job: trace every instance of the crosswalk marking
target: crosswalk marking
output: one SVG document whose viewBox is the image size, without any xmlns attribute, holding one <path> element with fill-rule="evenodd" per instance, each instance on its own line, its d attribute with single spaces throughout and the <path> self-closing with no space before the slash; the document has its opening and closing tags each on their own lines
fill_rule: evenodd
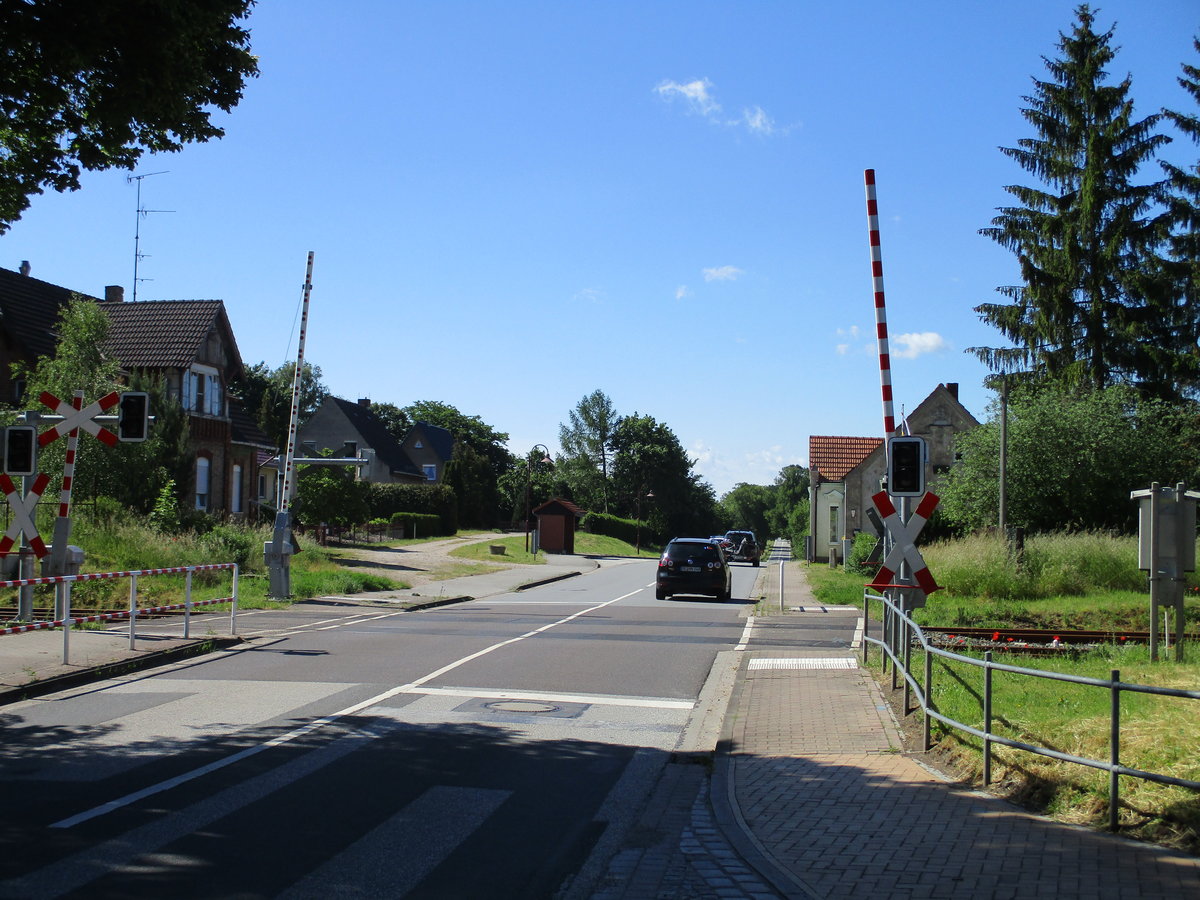
<svg viewBox="0 0 1200 900">
<path fill-rule="evenodd" d="M 302 900 L 314 897 L 403 897 L 416 887 L 469 836 L 480 827 L 512 793 L 504 790 L 434 786 L 393 816 L 279 895 L 280 900 Z"/>
</svg>

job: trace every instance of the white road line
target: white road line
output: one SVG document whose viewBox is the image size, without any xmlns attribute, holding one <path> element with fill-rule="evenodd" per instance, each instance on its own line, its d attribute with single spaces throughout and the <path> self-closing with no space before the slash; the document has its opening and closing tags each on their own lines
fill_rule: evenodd
<svg viewBox="0 0 1200 900">
<path fill-rule="evenodd" d="M 755 619 L 752 615 L 748 618 L 738 645 L 733 649 L 736 651 L 745 651 L 748 646 Z"/>
<path fill-rule="evenodd" d="M 403 693 L 411 693 L 424 684 L 461 666 L 499 649 L 538 635 L 585 615 L 625 599 L 639 592 L 640 588 L 622 596 L 597 604 L 517 637 L 499 642 L 440 668 L 408 684 L 395 687 L 272 739 L 168 780 L 155 784 L 54 823 L 49 827 L 58 828 L 70 828 L 228 766 L 265 750 L 288 743 L 317 729 Z"/>
<path fill-rule="evenodd" d="M 407 692 L 414 694 L 468 697 L 486 699 L 523 700 L 646 708 L 691 710 L 695 705 L 694 701 L 665 698 L 650 698 L 610 695 L 517 691 L 507 691 L 490 689 L 447 687 L 420 687 Z"/>
</svg>

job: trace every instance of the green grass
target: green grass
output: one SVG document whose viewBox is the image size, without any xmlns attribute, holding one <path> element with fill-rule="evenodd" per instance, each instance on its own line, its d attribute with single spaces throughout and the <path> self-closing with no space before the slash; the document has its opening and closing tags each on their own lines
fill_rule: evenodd
<svg viewBox="0 0 1200 900">
<path fill-rule="evenodd" d="M 995 734 L 1080 757 L 1103 761 L 1110 759 L 1110 690 L 1006 672 L 993 672 L 992 730 Z M 1104 828 L 1108 821 L 1108 772 L 993 744 L 993 780 L 1013 799 L 1033 805 L 1060 820 Z M 1200 782 L 1200 701 L 1126 692 L 1121 693 L 1120 763 L 1133 768 Z M 1122 830 L 1129 835 L 1200 852 L 1200 793 L 1125 776 L 1120 783 Z M 1185 663 L 1150 663 L 1147 647 L 1110 647 L 1079 656 L 1047 658 L 994 653 L 992 660 L 1024 668 L 1052 671 L 1105 680 L 1117 669 L 1123 682 L 1196 690 L 1200 680 L 1200 654 L 1193 649 Z M 932 701 L 937 711 L 955 720 L 982 730 L 983 670 L 962 661 L 934 656 Z M 939 749 L 953 759 L 960 772 L 979 781 L 982 777 L 982 742 L 973 736 L 935 721 L 933 735 Z M 913 673 L 923 672 L 924 653 L 914 649 L 911 662 Z"/>
<path fill-rule="evenodd" d="M 521 534 L 465 545 L 450 552 L 450 556 L 471 560 L 518 565 L 544 565 L 547 561 L 545 552 L 539 552 L 536 557 L 525 550 L 525 535 Z M 617 556 L 651 558 L 657 558 L 661 553 L 660 548 L 643 545 L 640 549 L 617 538 L 580 532 L 575 534 L 575 554 L 581 555 Z M 505 547 L 504 555 L 493 555 L 490 550 L 491 545 L 501 545 Z"/>
</svg>

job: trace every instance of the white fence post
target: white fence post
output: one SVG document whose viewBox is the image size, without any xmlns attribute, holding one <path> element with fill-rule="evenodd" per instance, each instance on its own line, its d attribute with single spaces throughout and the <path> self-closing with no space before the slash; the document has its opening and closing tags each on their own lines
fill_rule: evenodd
<svg viewBox="0 0 1200 900">
<path fill-rule="evenodd" d="M 137 574 L 133 572 L 130 576 L 129 611 L 129 650 L 136 650 L 135 641 L 137 606 Z"/>
</svg>

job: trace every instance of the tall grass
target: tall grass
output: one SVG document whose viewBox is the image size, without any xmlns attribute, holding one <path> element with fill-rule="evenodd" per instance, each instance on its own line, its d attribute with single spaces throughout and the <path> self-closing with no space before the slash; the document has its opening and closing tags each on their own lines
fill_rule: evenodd
<svg viewBox="0 0 1200 900">
<path fill-rule="evenodd" d="M 161 533 L 144 519 L 124 509 L 80 507 L 75 512 L 70 542 L 85 549 L 84 572 L 128 571 L 233 562 L 239 565 L 239 600 L 244 606 L 266 606 L 267 584 L 263 545 L 271 536 L 269 527 L 222 524 L 203 532 Z M 291 559 L 293 596 L 303 598 L 332 594 L 339 595 L 406 587 L 403 582 L 338 566 L 322 548 L 308 545 Z M 79 610 L 122 607 L 128 603 L 129 583 L 128 579 L 77 582 L 72 589 L 72 608 Z M 182 602 L 185 594 L 185 576 L 164 575 L 138 579 L 139 605 L 146 606 Z M 193 585 L 199 596 L 228 596 L 230 577 L 229 572 L 194 572 Z M 35 588 L 34 608 L 53 607 L 53 588 Z M 16 605 L 15 589 L 0 595 L 0 604 Z M 39 517 L 39 529 L 52 534 L 53 524 Z"/>
<path fill-rule="evenodd" d="M 988 598 L 1037 599 L 1054 596 L 1077 596 L 1096 591 L 1148 591 L 1147 574 L 1138 569 L 1137 538 L 1100 532 L 1034 535 L 1026 539 L 1023 552 L 1017 554 L 1001 536 L 989 534 L 980 534 L 950 541 L 938 542 L 921 548 L 923 555 L 939 584 L 950 594 Z"/>
</svg>

